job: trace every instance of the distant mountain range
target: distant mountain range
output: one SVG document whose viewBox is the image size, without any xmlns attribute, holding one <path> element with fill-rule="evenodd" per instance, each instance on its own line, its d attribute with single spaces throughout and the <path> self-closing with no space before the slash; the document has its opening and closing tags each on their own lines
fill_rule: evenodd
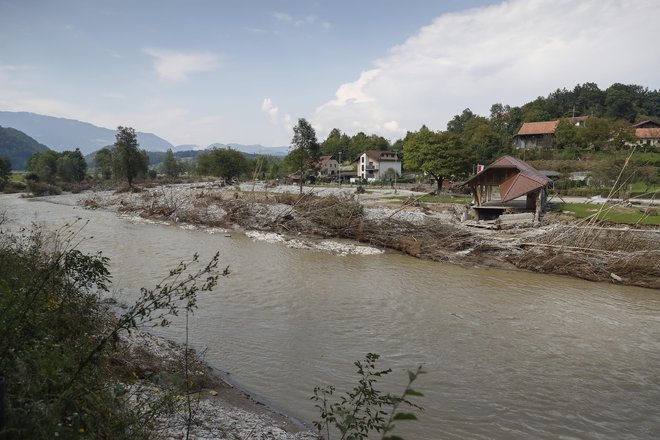
<svg viewBox="0 0 660 440">
<path fill-rule="evenodd" d="M 48 116 L 25 112 L 4 112 L 0 113 L 0 125 L 17 129 L 25 133 L 39 142 L 56 151 L 72 150 L 79 148 L 84 155 L 100 149 L 106 146 L 114 144 L 116 131 L 111 129 L 99 127 L 92 124 L 75 120 Z M 147 150 L 165 150 L 172 147 L 171 143 L 153 134 L 137 132 L 140 147 Z"/>
<path fill-rule="evenodd" d="M 85 156 L 115 143 L 116 130 L 96 126 L 92 124 L 76 120 L 49 116 L 26 112 L 16 112 L 0 111 L 0 126 L 13 128 L 24 133 L 38 142 L 56 151 L 73 150 L 78 147 Z M 289 147 L 267 147 L 260 145 L 245 145 L 233 143 L 226 144 L 214 143 L 205 148 L 197 145 L 190 144 L 174 146 L 166 140 L 152 133 L 137 132 L 138 140 L 141 148 L 150 151 L 165 151 L 170 148 L 176 152 L 195 150 L 203 150 L 207 148 L 225 148 L 229 147 L 248 154 L 263 154 L 277 156 L 284 156 L 288 153 Z"/>
<path fill-rule="evenodd" d="M 218 143 L 214 143 L 208 146 L 209 149 L 214 148 L 222 149 L 223 148 L 229 148 L 237 150 L 245 153 L 257 155 L 286 156 L 289 152 L 289 146 L 273 147 L 266 147 L 259 144 L 246 145 L 233 143 L 225 144 Z"/>
</svg>

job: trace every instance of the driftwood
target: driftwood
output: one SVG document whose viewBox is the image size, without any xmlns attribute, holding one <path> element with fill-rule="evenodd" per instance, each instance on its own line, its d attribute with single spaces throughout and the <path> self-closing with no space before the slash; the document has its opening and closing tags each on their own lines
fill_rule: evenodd
<svg viewBox="0 0 660 440">
<path fill-rule="evenodd" d="M 396 219 L 396 213 L 411 206 L 406 204 L 385 217 L 375 220 L 365 219 L 363 206 L 354 195 L 320 197 L 311 193 L 295 194 L 205 190 L 199 197 L 189 196 L 188 203 L 182 203 L 164 192 L 120 203 L 117 209 L 150 217 L 191 223 L 224 226 L 238 225 L 248 229 L 266 230 L 326 237 L 334 237 L 351 239 L 383 248 L 393 249 L 423 259 L 485 266 L 517 268 L 539 272 L 567 275 L 597 281 L 623 283 L 660 289 L 660 242 L 657 229 L 606 227 L 591 220 L 539 229 L 522 240 L 519 233 L 474 230 L 429 216 L 422 225 Z M 95 200 L 91 205 L 97 207 L 100 203 Z"/>
</svg>

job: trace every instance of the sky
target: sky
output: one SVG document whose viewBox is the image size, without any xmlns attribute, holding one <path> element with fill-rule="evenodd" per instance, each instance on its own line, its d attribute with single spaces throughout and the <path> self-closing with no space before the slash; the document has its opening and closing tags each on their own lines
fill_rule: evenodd
<svg viewBox="0 0 660 440">
<path fill-rule="evenodd" d="M 131 126 L 138 131 L 155 133 L 175 145 L 194 144 L 204 148 L 214 142 L 289 146 L 298 118 L 306 118 L 314 127 L 321 142 L 334 127 L 350 135 L 358 133 L 377 134 L 394 141 L 426 124 L 431 130 L 444 130 L 448 121 L 466 108 L 487 117 L 492 103 L 520 105 L 558 89 L 594 81 L 603 90 L 616 82 L 660 89 L 660 0 L 645 0 L 155 0 L 0 0 L 0 110 L 29 112 L 80 120 L 104 127 Z"/>
</svg>

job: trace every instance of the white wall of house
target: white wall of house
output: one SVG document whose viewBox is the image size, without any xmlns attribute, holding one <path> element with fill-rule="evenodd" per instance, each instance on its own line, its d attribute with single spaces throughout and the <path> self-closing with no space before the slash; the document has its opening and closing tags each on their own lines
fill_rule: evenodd
<svg viewBox="0 0 660 440">
<path fill-rule="evenodd" d="M 357 166 L 357 175 L 363 179 L 370 180 L 381 180 L 386 174 L 388 169 L 392 169 L 396 172 L 397 176 L 401 176 L 401 161 L 397 156 L 385 157 L 381 160 L 368 156 L 367 153 L 364 153 L 358 157 Z"/>
</svg>

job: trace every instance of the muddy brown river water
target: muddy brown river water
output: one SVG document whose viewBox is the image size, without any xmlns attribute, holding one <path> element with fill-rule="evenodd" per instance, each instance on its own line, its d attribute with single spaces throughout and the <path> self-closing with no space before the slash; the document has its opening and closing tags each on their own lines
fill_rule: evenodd
<svg viewBox="0 0 660 440">
<path fill-rule="evenodd" d="M 426 408 L 418 422 L 401 424 L 399 432 L 408 439 L 519 439 L 527 438 L 632 439 L 660 438 L 660 292 L 522 272 L 443 265 L 393 253 L 342 256 L 253 240 L 240 233 L 224 234 L 165 225 L 148 224 L 101 211 L 90 211 L 74 206 L 75 196 L 28 200 L 12 195 L 0 195 L 0 211 L 6 211 L 9 227 L 37 221 L 52 230 L 79 217 L 89 222 L 80 234 L 86 238 L 81 245 L 87 251 L 102 250 L 111 260 L 113 295 L 126 302 L 135 297 L 141 286 L 153 286 L 171 268 L 197 251 L 206 260 L 217 250 L 232 273 L 214 292 L 202 295 L 192 323 L 191 338 L 213 367 L 229 372 L 235 381 L 286 412 L 308 422 L 317 415 L 309 398 L 315 385 L 333 383 L 341 390 L 354 381 L 354 361 L 373 351 L 382 355 L 382 366 L 394 369 L 385 386 L 397 391 L 407 381 L 405 371 L 422 363 L 426 372 L 415 386 L 426 394 L 420 403 Z M 184 338 L 180 321 L 161 333 L 179 342 Z"/>
</svg>

